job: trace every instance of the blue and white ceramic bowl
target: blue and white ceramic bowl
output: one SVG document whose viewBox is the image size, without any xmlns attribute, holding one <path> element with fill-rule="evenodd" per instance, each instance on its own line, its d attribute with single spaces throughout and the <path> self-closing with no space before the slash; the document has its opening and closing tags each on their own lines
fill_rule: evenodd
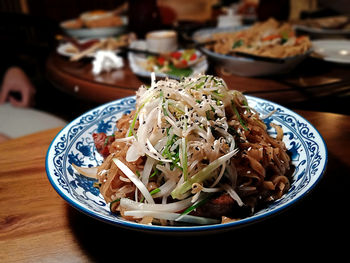
<svg viewBox="0 0 350 263">
<path fill-rule="evenodd" d="M 323 139 L 319 133 L 307 120 L 290 110 L 272 102 L 254 97 L 246 96 L 250 105 L 263 116 L 276 109 L 274 114 L 265 120 L 273 137 L 274 129 L 269 126 L 271 122 L 282 125 L 284 133 L 284 141 L 292 156 L 292 161 L 295 166 L 295 171 L 293 175 L 293 182 L 289 191 L 280 199 L 272 203 L 266 208 L 257 212 L 252 216 L 233 222 L 222 224 L 199 226 L 170 226 L 144 225 L 127 221 L 111 213 L 108 206 L 105 202 L 98 189 L 93 187 L 94 180 L 78 174 L 72 167 L 73 163 L 79 166 L 95 166 L 100 164 L 103 159 L 96 151 L 91 133 L 98 132 L 112 133 L 115 127 L 115 123 L 123 114 L 135 109 L 135 97 L 128 97 L 105 104 L 84 114 L 73 121 L 58 133 L 49 147 L 46 158 L 46 167 L 47 175 L 53 187 L 64 200 L 77 209 L 95 218 L 115 225 L 138 230 L 173 233 L 184 232 L 219 231 L 247 225 L 278 213 L 290 206 L 303 197 L 317 184 L 324 173 L 327 161 L 327 149 Z"/>
</svg>

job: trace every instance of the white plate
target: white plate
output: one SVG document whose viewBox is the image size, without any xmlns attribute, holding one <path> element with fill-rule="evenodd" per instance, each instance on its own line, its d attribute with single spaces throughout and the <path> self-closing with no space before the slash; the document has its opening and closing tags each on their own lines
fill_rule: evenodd
<svg viewBox="0 0 350 263">
<path fill-rule="evenodd" d="M 323 59 L 323 60 L 337 63 L 348 64 L 350 63 L 350 40 L 334 40 L 328 39 L 330 40 L 324 39 L 326 40 L 318 40 L 312 41 L 313 49 L 316 54 L 315 58 Z"/>
<path fill-rule="evenodd" d="M 78 53 L 70 52 L 69 49 L 75 47 L 70 43 L 60 43 L 57 47 L 56 49 L 57 53 L 63 56 L 70 57 L 71 57 L 77 54 Z M 86 55 L 89 57 L 93 57 L 94 55 L 94 53 L 93 53 Z"/>
<path fill-rule="evenodd" d="M 82 115 L 63 128 L 53 140 L 47 152 L 46 159 L 46 171 L 50 182 L 59 195 L 71 205 L 82 212 L 95 218 L 114 225 L 136 230 L 173 233 L 213 231 L 224 230 L 249 225 L 276 214 L 289 207 L 302 198 L 314 188 L 321 178 L 325 170 L 327 161 L 327 149 L 324 141 L 320 134 L 309 122 L 299 115 L 288 109 L 272 102 L 247 95 L 249 105 L 262 115 L 266 115 L 272 111 L 277 110 L 271 117 L 264 119 L 269 128 L 268 132 L 273 133 L 274 129 L 269 126 L 271 122 L 282 125 L 284 133 L 284 141 L 291 154 L 292 163 L 295 167 L 291 188 L 282 198 L 273 202 L 267 207 L 258 211 L 252 216 L 233 222 L 221 224 L 198 226 L 172 226 L 144 225 L 128 221 L 110 212 L 109 207 L 105 202 L 98 189 L 93 187 L 93 180 L 78 174 L 72 167 L 72 163 L 81 166 L 95 166 L 101 164 L 103 159 L 96 151 L 92 137 L 93 132 L 104 132 L 111 135 L 115 127 L 115 123 L 124 113 L 128 113 L 135 108 L 135 97 L 128 97 L 105 104 Z"/>
<path fill-rule="evenodd" d="M 151 72 L 146 70 L 142 66 L 142 64 L 146 63 L 147 59 L 145 55 L 141 55 L 136 53 L 129 52 L 128 54 L 128 58 L 131 70 L 133 71 L 133 73 L 141 77 L 145 77 L 150 78 L 151 76 Z M 207 59 L 206 58 L 191 67 L 192 71 L 191 77 L 193 75 L 203 73 L 203 74 L 207 71 L 208 67 Z M 133 48 L 143 50 L 147 50 L 147 45 L 146 41 L 140 40 L 131 43 L 130 48 Z M 167 77 L 173 78 L 176 79 L 181 79 L 177 76 L 171 75 L 165 73 L 155 72 L 156 77 L 162 78 Z M 198 58 L 204 55 L 197 51 L 196 52 Z"/>
<path fill-rule="evenodd" d="M 270 75 L 287 73 L 297 66 L 301 62 L 308 56 L 310 52 L 292 57 L 287 58 L 284 63 L 278 63 L 262 61 L 251 58 L 238 57 L 234 56 L 226 55 L 219 54 L 212 51 L 203 47 L 201 48 L 202 52 L 212 59 L 227 72 L 242 76 L 249 77 L 265 76 Z M 229 27 L 227 28 L 216 28 L 202 29 L 195 32 L 193 36 L 194 40 L 199 43 L 204 41 L 210 39 L 211 35 L 216 33 L 223 32 L 233 32 L 248 28 L 246 27 Z"/>
<path fill-rule="evenodd" d="M 69 53 L 69 48 L 73 48 L 74 47 L 72 43 L 67 42 L 65 43 L 61 43 L 57 46 L 56 51 L 59 54 L 63 56 L 70 57 L 71 57 L 77 54 L 78 53 L 70 52 Z M 93 39 L 82 39 L 80 40 L 76 40 L 81 44 L 82 44 L 91 40 Z M 86 55 L 85 57 L 88 57 L 93 58 L 95 55 L 97 51 L 96 52 L 92 52 Z M 106 38 L 100 38 L 99 41 L 102 41 Z M 116 50 L 112 50 L 115 52 L 119 51 L 118 50 L 117 48 Z M 92 38 L 95 39 L 97 38 Z M 100 50 L 99 48 L 98 50 Z"/>
</svg>

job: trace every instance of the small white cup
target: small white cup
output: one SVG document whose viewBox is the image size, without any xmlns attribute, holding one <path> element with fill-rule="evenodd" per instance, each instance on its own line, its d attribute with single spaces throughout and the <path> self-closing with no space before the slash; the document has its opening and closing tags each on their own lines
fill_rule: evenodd
<svg viewBox="0 0 350 263">
<path fill-rule="evenodd" d="M 161 30 L 159 31 L 154 31 L 147 33 L 146 37 L 147 49 L 152 52 L 163 53 L 167 53 L 171 52 L 176 51 L 178 47 L 177 38 L 177 34 L 175 31 L 169 30 Z"/>
</svg>

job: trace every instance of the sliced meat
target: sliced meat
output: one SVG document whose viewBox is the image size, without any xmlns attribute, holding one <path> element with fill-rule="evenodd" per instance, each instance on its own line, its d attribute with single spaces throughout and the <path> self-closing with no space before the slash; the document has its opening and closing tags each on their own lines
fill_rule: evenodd
<svg viewBox="0 0 350 263">
<path fill-rule="evenodd" d="M 110 154 L 110 153 L 109 149 L 111 144 L 115 139 L 114 135 L 108 136 L 104 133 L 93 133 L 93 137 L 95 146 L 98 152 L 105 158 Z"/>
<path fill-rule="evenodd" d="M 213 218 L 221 218 L 221 216 L 226 215 L 226 216 L 231 214 L 235 204 L 235 202 L 231 197 L 230 195 L 225 193 L 221 195 L 210 200 L 201 206 L 197 208 L 195 214 L 199 216 L 201 216 Z"/>
<path fill-rule="evenodd" d="M 201 206 L 197 208 L 193 215 L 201 216 L 205 217 L 221 219 L 222 216 L 226 216 L 232 218 L 241 218 L 245 217 L 249 215 L 252 210 L 246 206 L 240 207 L 232 198 L 229 194 L 225 193 L 211 199 L 207 202 Z"/>
</svg>

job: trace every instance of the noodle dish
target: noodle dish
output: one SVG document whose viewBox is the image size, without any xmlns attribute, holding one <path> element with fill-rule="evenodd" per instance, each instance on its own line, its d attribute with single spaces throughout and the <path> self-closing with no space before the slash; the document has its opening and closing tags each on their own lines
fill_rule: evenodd
<svg viewBox="0 0 350 263">
<path fill-rule="evenodd" d="M 209 75 L 199 75 L 178 80 L 170 79 L 156 81 L 153 73 L 150 87 L 142 85 L 134 96 L 104 105 L 84 115 L 66 127 L 54 140 L 47 154 L 47 168 L 49 179 L 60 195 L 80 210 L 103 220 L 130 227 L 173 230 L 177 228 L 189 230 L 208 229 L 212 226 L 238 225 L 277 211 L 305 194 L 318 181 L 324 170 L 327 157 L 323 140 L 312 126 L 307 126 L 312 136 L 307 136 L 293 125 L 285 123 L 295 120 L 298 125 L 306 121 L 290 111 L 273 104 L 244 96 L 241 92 L 229 89 L 221 78 Z M 272 121 L 277 114 L 277 121 Z"/>
</svg>

